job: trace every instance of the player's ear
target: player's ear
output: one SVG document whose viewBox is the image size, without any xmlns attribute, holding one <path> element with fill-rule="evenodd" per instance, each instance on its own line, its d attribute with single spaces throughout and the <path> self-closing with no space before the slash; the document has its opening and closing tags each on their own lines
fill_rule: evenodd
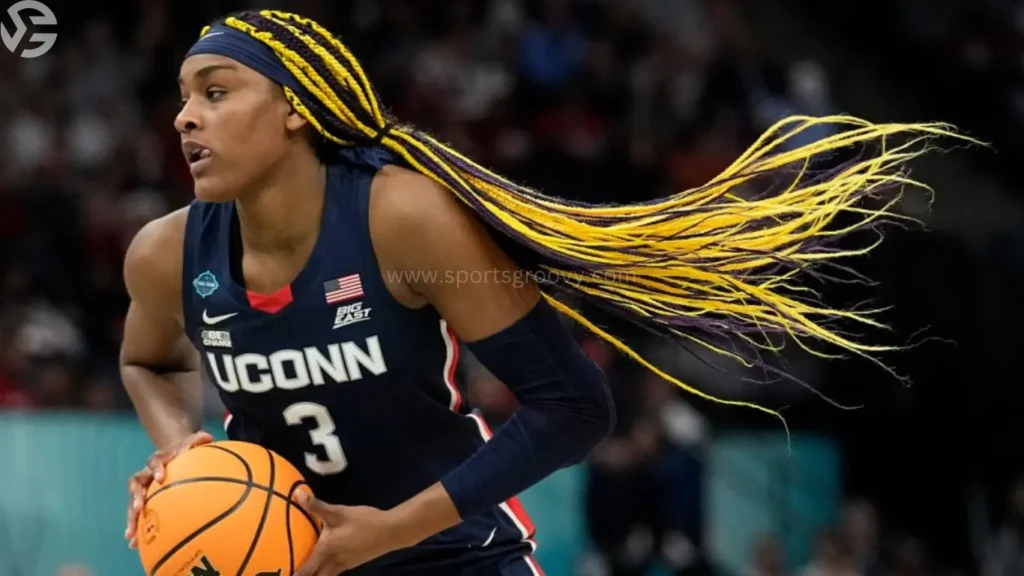
<svg viewBox="0 0 1024 576">
<path fill-rule="evenodd" d="M 294 132 L 302 130 L 309 126 L 309 122 L 292 105 L 288 100 L 283 89 L 278 85 L 272 83 L 272 88 L 274 97 L 282 106 L 286 107 L 285 128 L 290 132 Z"/>
<path fill-rule="evenodd" d="M 309 121 L 291 106 L 286 118 L 286 129 L 293 132 L 301 130 L 309 126 Z"/>
</svg>

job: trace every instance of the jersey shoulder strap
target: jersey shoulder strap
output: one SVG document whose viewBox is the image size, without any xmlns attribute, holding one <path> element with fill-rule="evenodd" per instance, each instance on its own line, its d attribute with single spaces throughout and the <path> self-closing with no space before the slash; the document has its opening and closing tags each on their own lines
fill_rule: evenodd
<svg viewBox="0 0 1024 576">
<path fill-rule="evenodd" d="M 218 273 L 227 248 L 222 241 L 222 227 L 228 214 L 224 204 L 203 202 L 195 200 L 190 205 L 186 220 L 183 248 L 182 273 L 182 302 L 185 327 L 188 334 L 194 334 L 200 320 L 195 316 L 198 309 L 197 300 L 208 297 L 219 289 Z"/>
</svg>

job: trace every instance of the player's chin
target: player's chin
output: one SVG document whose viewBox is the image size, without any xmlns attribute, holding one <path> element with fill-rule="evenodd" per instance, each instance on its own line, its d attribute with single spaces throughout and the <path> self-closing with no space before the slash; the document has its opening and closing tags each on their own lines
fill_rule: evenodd
<svg viewBox="0 0 1024 576">
<path fill-rule="evenodd" d="M 203 176 L 195 177 L 194 184 L 194 195 L 199 201 L 209 203 L 216 203 L 232 201 L 236 198 L 236 191 L 235 187 L 231 186 L 221 178 L 212 175 L 208 176 Z"/>
</svg>

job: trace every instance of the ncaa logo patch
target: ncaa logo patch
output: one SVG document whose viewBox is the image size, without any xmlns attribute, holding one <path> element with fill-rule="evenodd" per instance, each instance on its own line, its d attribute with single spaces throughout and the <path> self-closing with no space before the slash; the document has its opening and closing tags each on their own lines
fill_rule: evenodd
<svg viewBox="0 0 1024 576">
<path fill-rule="evenodd" d="M 199 295 L 204 299 L 214 293 L 219 287 L 219 282 L 213 273 L 208 270 L 198 275 L 192 283 L 198 295 Z"/>
</svg>

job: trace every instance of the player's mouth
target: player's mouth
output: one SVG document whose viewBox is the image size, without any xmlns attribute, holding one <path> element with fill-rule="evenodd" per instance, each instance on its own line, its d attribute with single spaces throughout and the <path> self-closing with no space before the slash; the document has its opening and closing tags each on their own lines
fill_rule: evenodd
<svg viewBox="0 0 1024 576">
<path fill-rule="evenodd" d="M 199 143 L 192 141 L 186 141 L 182 143 L 182 148 L 185 158 L 188 163 L 193 176 L 196 176 L 209 162 L 212 157 L 212 151 Z"/>
</svg>

